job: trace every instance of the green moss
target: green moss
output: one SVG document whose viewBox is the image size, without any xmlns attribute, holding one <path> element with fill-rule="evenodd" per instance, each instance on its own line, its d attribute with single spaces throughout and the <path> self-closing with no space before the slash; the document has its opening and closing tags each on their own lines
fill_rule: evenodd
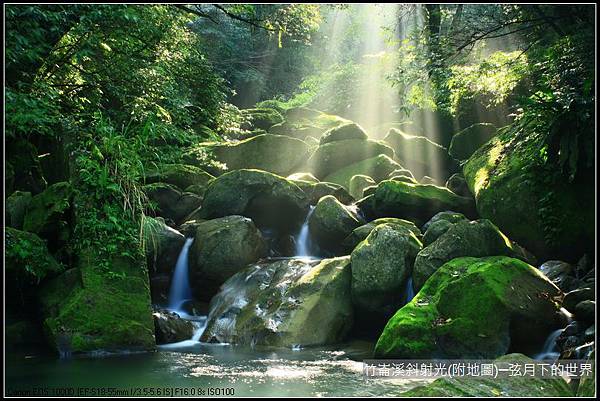
<svg viewBox="0 0 600 401">
<path fill-rule="evenodd" d="M 376 183 L 371 177 L 366 175 L 359 174 L 351 177 L 348 186 L 349 193 L 356 199 L 359 199 L 363 197 L 363 192 L 365 188 L 375 185 Z"/>
<path fill-rule="evenodd" d="M 309 228 L 312 238 L 323 248 L 334 251 L 339 249 L 341 241 L 356 228 L 361 225 L 361 221 L 354 211 L 341 203 L 333 195 L 328 195 L 323 197 L 319 200 L 312 213 L 308 222 Z"/>
<path fill-rule="evenodd" d="M 195 166 L 180 164 L 166 164 L 159 166 L 154 170 L 146 174 L 145 181 L 148 184 L 159 182 L 175 185 L 176 186 L 183 190 L 192 185 L 198 185 L 206 187 L 209 183 L 215 177 L 210 174 Z"/>
<path fill-rule="evenodd" d="M 466 160 L 479 148 L 496 135 L 497 129 L 493 124 L 487 123 L 477 123 L 455 134 L 452 138 L 448 152 L 454 158 L 458 160 Z"/>
<path fill-rule="evenodd" d="M 67 212 L 71 206 L 73 194 L 73 188 L 69 182 L 60 182 L 50 186 L 43 192 L 33 197 L 26 210 L 23 226 L 23 230 L 35 233 L 47 239 L 58 239 L 66 241 L 69 235 L 68 218 Z"/>
<path fill-rule="evenodd" d="M 395 218 L 380 218 L 374 220 L 355 229 L 344 239 L 343 244 L 344 248 L 350 253 L 361 241 L 365 240 L 372 231 L 379 225 L 385 224 L 394 226 L 395 230 L 403 230 L 408 231 L 420 241 L 421 239 L 421 232 L 411 221 Z"/>
<path fill-rule="evenodd" d="M 320 139 L 320 144 L 324 144 L 328 143 L 342 140 L 357 139 L 364 140 L 368 139 L 368 136 L 362 127 L 355 123 L 348 123 L 330 129 L 323 134 Z"/>
<path fill-rule="evenodd" d="M 339 170 L 325 177 L 323 181 L 333 182 L 349 188 L 351 178 L 356 175 L 365 175 L 371 177 L 376 182 L 386 179 L 390 173 L 402 167 L 389 157 L 383 154 L 371 158 L 354 163 Z"/>
<path fill-rule="evenodd" d="M 283 118 L 281 114 L 276 110 L 272 108 L 256 108 L 252 109 L 247 109 L 242 111 L 242 114 L 248 118 L 251 127 L 258 129 L 267 130 L 274 125 L 283 122 Z"/>
<path fill-rule="evenodd" d="M 511 332 L 546 332 L 554 322 L 558 304 L 554 301 L 560 298 L 560 290 L 536 269 L 520 260 L 499 256 L 478 259 L 468 257 L 455 259 L 445 264 L 430 277 L 423 287 L 411 302 L 396 312 L 386 326 L 377 343 L 375 350 L 375 356 L 421 359 L 438 358 L 492 358 L 505 354 L 510 344 L 514 349 L 524 345 L 511 340 Z"/>
<path fill-rule="evenodd" d="M 357 162 L 377 156 L 381 154 L 393 158 L 394 154 L 393 149 L 381 142 L 370 140 L 351 139 L 332 142 L 320 145 L 310 157 L 307 163 L 307 167 L 318 178 L 323 178 L 342 168 Z"/>
</svg>

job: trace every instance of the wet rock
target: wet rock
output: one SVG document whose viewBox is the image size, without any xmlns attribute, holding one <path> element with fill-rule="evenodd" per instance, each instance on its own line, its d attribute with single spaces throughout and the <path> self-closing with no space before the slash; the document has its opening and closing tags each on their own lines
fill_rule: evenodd
<svg viewBox="0 0 600 401">
<path fill-rule="evenodd" d="M 466 257 L 454 259 L 444 265 L 431 276 L 412 301 L 395 313 L 386 326 L 377 343 L 375 350 L 375 357 L 417 359 L 444 358 L 464 358 L 485 359 L 498 357 L 506 353 L 510 347 L 518 352 L 544 341 L 544 335 L 561 324 L 556 319 L 561 291 L 535 268 L 517 259 L 500 256 L 483 258 Z"/>
<path fill-rule="evenodd" d="M 565 294 L 565 297 L 563 303 L 564 307 L 571 312 L 574 312 L 577 304 L 585 300 L 595 300 L 595 294 L 594 289 L 589 286 L 585 286 L 576 289 Z"/>
<path fill-rule="evenodd" d="M 262 345 L 284 347 L 321 345 L 338 343 L 344 340 L 353 323 L 353 311 L 350 290 L 350 256 L 314 261 L 291 259 L 284 259 L 269 261 L 249 267 L 230 278 L 223 286 L 222 291 L 213 298 L 206 328 L 200 341 L 209 342 L 223 342 L 247 345 Z"/>
<path fill-rule="evenodd" d="M 563 261 L 552 260 L 544 263 L 540 266 L 540 271 L 543 273 L 564 292 L 567 292 L 578 287 L 579 282 L 574 276 L 574 270 L 573 266 Z"/>
<path fill-rule="evenodd" d="M 328 195 L 332 195 L 342 203 L 348 205 L 354 202 L 355 198 L 349 194 L 345 188 L 338 184 L 327 182 L 310 183 L 305 181 L 295 181 L 294 183 L 303 190 L 306 196 L 309 204 L 314 205 L 323 197 Z"/>
<path fill-rule="evenodd" d="M 375 227 L 364 240 L 355 247 L 351 254 L 352 274 L 352 297 L 354 305 L 364 314 L 369 317 L 375 314 L 388 319 L 400 306 L 403 299 L 400 295 L 406 287 L 406 282 L 410 276 L 414 259 L 423 246 L 413 231 L 403 225 L 395 224 L 380 224 Z"/>
<path fill-rule="evenodd" d="M 574 314 L 576 318 L 587 322 L 593 322 L 595 319 L 595 301 L 585 300 L 580 302 L 576 305 L 574 310 Z"/>
<path fill-rule="evenodd" d="M 362 220 L 355 211 L 339 202 L 335 197 L 329 195 L 320 199 L 309 219 L 308 224 L 311 236 L 321 249 L 325 249 L 334 252 L 341 250 L 342 242 L 352 231 L 363 223 Z"/>
<path fill-rule="evenodd" d="M 188 220 L 184 223 L 179 226 L 179 232 L 185 236 L 185 237 L 190 238 L 194 237 L 197 229 L 198 225 L 206 221 L 207 220 L 201 219 L 195 219 L 191 220 Z"/>
<path fill-rule="evenodd" d="M 349 186 L 349 191 L 350 195 L 354 197 L 355 199 L 359 199 L 363 197 L 363 192 L 366 187 L 372 186 L 376 184 L 374 180 L 370 177 L 366 175 L 355 175 L 350 179 Z"/>
<path fill-rule="evenodd" d="M 157 344 L 164 344 L 177 342 L 187 340 L 192 338 L 194 330 L 192 322 L 183 319 L 176 313 L 162 309 L 158 309 L 153 312 L 156 340 Z"/>
<path fill-rule="evenodd" d="M 209 300 L 218 290 L 221 285 L 230 277 L 248 265 L 267 255 L 267 244 L 260 232 L 249 218 L 241 216 L 229 216 L 203 222 L 197 226 L 193 244 L 190 249 L 189 258 L 189 264 L 190 284 L 196 297 L 201 300 Z"/>
<path fill-rule="evenodd" d="M 166 219 L 170 219 L 177 223 L 183 221 L 190 213 L 198 208 L 202 203 L 202 199 L 197 195 L 191 193 L 183 192 L 173 185 L 164 183 L 154 183 L 143 186 L 143 189 L 149 199 L 157 205 L 156 213 L 160 216 Z"/>
<path fill-rule="evenodd" d="M 349 254 L 358 244 L 366 239 L 369 235 L 378 225 L 385 224 L 396 226 L 398 230 L 409 230 L 417 239 L 421 240 L 422 235 L 419 229 L 411 221 L 395 218 L 380 218 L 363 225 L 353 230 L 351 234 L 346 237 L 343 242 L 343 246 Z"/>
<path fill-rule="evenodd" d="M 170 275 L 174 268 L 181 250 L 185 242 L 185 238 L 183 234 L 178 231 L 173 229 L 165 224 L 164 219 L 160 218 L 154 218 L 146 216 L 143 221 L 143 245 L 145 252 L 148 268 L 151 275 L 162 273 Z"/>
</svg>

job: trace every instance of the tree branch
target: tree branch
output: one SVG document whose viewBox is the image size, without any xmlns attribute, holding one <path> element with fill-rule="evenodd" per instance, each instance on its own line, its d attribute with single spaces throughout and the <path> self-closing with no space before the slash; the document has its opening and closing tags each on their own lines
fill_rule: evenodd
<svg viewBox="0 0 600 401">
<path fill-rule="evenodd" d="M 274 28 L 270 28 L 263 25 L 258 24 L 254 21 L 230 12 L 220 5 L 216 4 L 213 4 L 214 7 L 220 10 L 224 13 L 229 17 L 236 20 L 249 24 L 258 28 L 273 32 L 276 31 Z"/>
</svg>

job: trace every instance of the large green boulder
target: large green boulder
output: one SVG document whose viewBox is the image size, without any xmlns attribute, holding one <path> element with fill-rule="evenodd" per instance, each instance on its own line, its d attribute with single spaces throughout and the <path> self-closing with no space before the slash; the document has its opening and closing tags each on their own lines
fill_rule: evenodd
<svg viewBox="0 0 600 401">
<path fill-rule="evenodd" d="M 297 229 L 305 218 L 308 208 L 308 201 L 306 195 L 298 186 L 282 177 L 268 172 L 257 170 L 237 170 L 225 174 L 215 179 L 210 185 L 206 191 L 201 211 L 201 218 L 210 219 L 232 215 L 242 215 L 250 218 L 260 227 L 279 228 L 285 230 Z"/>
<path fill-rule="evenodd" d="M 267 130 L 276 124 L 283 122 L 283 117 L 278 111 L 271 108 L 255 108 L 251 109 L 242 110 L 242 115 L 248 119 L 248 127 L 243 126 L 242 128 L 249 128 Z"/>
<path fill-rule="evenodd" d="M 421 231 L 410 221 L 397 218 L 380 218 L 369 222 L 353 230 L 351 234 L 346 237 L 343 242 L 343 246 L 349 254 L 360 242 L 364 241 L 373 230 L 373 229 L 379 225 L 385 224 L 389 225 L 396 226 L 398 230 L 407 230 L 411 231 L 417 239 L 421 240 Z"/>
<path fill-rule="evenodd" d="M 556 327 L 560 300 L 562 296 L 560 290 L 535 268 L 520 260 L 501 256 L 484 258 L 467 257 L 454 259 L 445 264 L 432 275 L 412 301 L 397 311 L 387 324 L 377 342 L 374 353 L 376 357 L 387 358 L 426 359 L 438 358 L 455 359 L 491 359 L 505 354 L 510 349 L 516 352 L 530 351 L 532 346 L 538 346 L 552 329 Z"/>
<path fill-rule="evenodd" d="M 415 387 L 399 395 L 405 397 L 431 398 L 470 397 L 474 398 L 495 397 L 527 398 L 532 397 L 573 397 L 573 391 L 565 379 L 560 376 L 552 378 L 544 378 L 521 374 L 505 378 L 481 377 L 446 377 L 438 379 L 429 384 Z M 511 353 L 495 359 L 494 364 L 502 369 L 509 369 L 513 366 L 520 366 L 522 370 L 526 364 L 532 364 L 536 361 L 522 354 Z M 590 397 L 594 395 L 592 390 Z"/>
<path fill-rule="evenodd" d="M 341 140 L 356 139 L 366 140 L 369 137 L 362 127 L 355 123 L 349 123 L 347 124 L 341 125 L 330 129 L 323 134 L 320 139 L 320 145 Z"/>
<path fill-rule="evenodd" d="M 145 176 L 145 183 L 148 184 L 159 182 L 161 182 L 177 186 L 179 189 L 184 190 L 189 187 L 196 185 L 206 187 L 211 180 L 214 179 L 214 176 L 195 166 L 180 164 L 163 164 L 165 165 L 160 165 L 155 169 L 150 170 Z"/>
<path fill-rule="evenodd" d="M 457 133 L 453 136 L 449 147 L 448 152 L 452 157 L 458 160 L 466 160 L 479 148 L 496 135 L 497 129 L 493 124 L 487 123 L 477 123 Z"/>
<path fill-rule="evenodd" d="M 556 259 L 575 261 L 586 251 L 593 251 L 595 242 L 594 224 L 590 223 L 595 220 L 594 181 L 594 170 L 582 167 L 572 182 L 556 167 L 543 159 L 544 143 L 539 136 L 522 133 L 507 132 L 498 135 L 475 152 L 464 165 L 463 171 L 470 190 L 474 194 L 478 212 L 481 217 L 489 219 L 511 238 L 523 245 L 541 259 Z"/>
<path fill-rule="evenodd" d="M 469 215 L 473 215 L 473 204 L 472 199 L 459 196 L 444 187 L 428 184 L 416 184 L 392 180 L 386 180 L 379 183 L 373 195 L 372 206 L 376 217 L 397 217 L 413 221 L 420 226 L 428 220 L 435 214 L 441 211 L 454 210 Z"/>
<path fill-rule="evenodd" d="M 43 192 L 33 196 L 27 207 L 23 223 L 23 230 L 32 232 L 49 241 L 51 248 L 66 243 L 70 234 L 69 222 L 70 218 L 69 213 L 72 204 L 73 194 L 73 188 L 69 182 L 60 182 L 50 186 Z"/>
<path fill-rule="evenodd" d="M 349 194 L 349 192 L 341 185 L 329 182 L 311 182 L 300 180 L 291 180 L 306 194 L 309 204 L 314 205 L 323 197 L 328 195 L 332 195 L 342 203 L 348 205 L 354 202 L 355 198 Z"/>
<path fill-rule="evenodd" d="M 376 186 L 376 182 L 370 177 L 366 175 L 359 174 L 353 176 L 350 180 L 348 186 L 348 190 L 350 194 L 356 199 L 362 198 L 365 189 L 371 186 Z"/>
<path fill-rule="evenodd" d="M 143 246 L 145 252 L 147 265 L 150 275 L 156 275 L 161 273 L 170 275 L 175 267 L 180 252 L 185 242 L 185 238 L 183 234 L 165 224 L 164 219 L 145 216 L 143 220 L 142 229 Z"/>
<path fill-rule="evenodd" d="M 48 341 L 57 352 L 63 356 L 79 353 L 102 351 L 112 352 L 135 351 L 146 351 L 155 349 L 155 341 L 147 271 L 144 264 L 132 257 L 114 256 L 109 261 L 111 275 L 99 267 L 108 261 L 101 260 L 95 249 L 84 249 L 78 254 L 76 267 L 67 271 L 44 285 L 40 293 L 40 298 L 44 320 L 44 330 Z"/>
<path fill-rule="evenodd" d="M 439 177 L 457 167 L 448 154 L 446 148 L 434 142 L 425 136 L 409 135 L 397 129 L 391 128 L 384 139 L 385 142 L 394 149 L 397 157 L 401 160 L 403 164 L 419 178 L 425 176 Z"/>
<path fill-rule="evenodd" d="M 434 216 L 426 223 L 422 226 L 423 234 L 423 245 L 428 246 L 447 231 L 451 227 L 456 223 L 460 221 L 469 221 L 463 214 L 450 211 L 446 211 L 438 213 Z"/>
<path fill-rule="evenodd" d="M 483 219 L 474 221 L 463 220 L 455 223 L 434 241 L 423 249 L 417 256 L 414 266 L 413 273 L 414 288 L 417 290 L 422 287 L 427 279 L 440 267 L 445 263 L 455 258 L 467 256 L 478 257 L 503 255 L 521 259 L 531 263 L 535 263 L 527 252 L 511 241 L 489 220 Z"/>
<path fill-rule="evenodd" d="M 407 226 L 396 224 L 380 224 L 373 229 L 364 241 L 358 244 L 351 254 L 352 276 L 352 297 L 354 305 L 367 316 L 378 315 L 388 318 L 400 307 L 407 280 L 410 276 L 414 259 L 423 246 L 415 234 Z"/>
<path fill-rule="evenodd" d="M 348 189 L 353 176 L 361 174 L 371 177 L 376 182 L 386 179 L 390 173 L 402 167 L 388 156 L 382 154 L 377 156 L 351 164 L 326 176 L 323 180 L 336 183 L 342 185 Z"/>
<path fill-rule="evenodd" d="M 352 208 L 344 205 L 331 195 L 328 195 L 321 198 L 316 205 L 308 221 L 309 230 L 311 237 L 321 249 L 336 252 L 342 250 L 342 241 L 356 228 L 362 224 L 361 219 Z"/>
<path fill-rule="evenodd" d="M 393 149 L 381 142 L 372 140 L 350 139 L 332 142 L 320 145 L 310 157 L 307 162 L 306 169 L 312 172 L 317 178 L 321 179 L 342 168 L 360 161 L 380 155 L 385 155 L 394 158 L 394 153 Z"/>
<path fill-rule="evenodd" d="M 301 140 L 282 135 L 262 134 L 237 142 L 214 142 L 197 144 L 188 150 L 183 156 L 183 160 L 187 163 L 203 168 L 216 175 L 222 173 L 212 168 L 207 166 L 207 158 L 215 161 L 217 165 L 222 165 L 224 170 L 229 171 L 240 169 L 258 169 L 285 176 L 295 171 L 298 166 L 308 158 L 308 145 Z"/>
<path fill-rule="evenodd" d="M 31 202 L 32 196 L 30 192 L 16 191 L 5 200 L 5 221 L 7 226 L 18 229 L 22 229 L 27 208 Z"/>
<path fill-rule="evenodd" d="M 260 232 L 249 218 L 241 216 L 229 216 L 199 223 L 196 227 L 194 238 L 189 255 L 189 266 L 190 284 L 198 299 L 209 301 L 213 295 L 217 293 L 220 286 L 229 278 L 249 264 L 256 262 L 262 257 L 267 256 L 267 244 Z"/>
<path fill-rule="evenodd" d="M 313 346 L 340 343 L 345 339 L 353 323 L 353 310 L 350 291 L 350 256 L 313 261 L 293 259 L 276 260 L 249 267 L 229 279 L 223 286 L 223 290 L 213 298 L 206 329 L 201 337 L 201 341 L 210 342 L 224 342 L 247 345 L 262 345 L 282 347 Z"/>
<path fill-rule="evenodd" d="M 176 224 L 184 222 L 188 216 L 202 204 L 202 198 L 195 194 L 181 191 L 173 185 L 159 182 L 143 186 L 143 189 L 148 198 L 156 207 L 155 213 L 160 216 L 171 220 Z"/>
</svg>

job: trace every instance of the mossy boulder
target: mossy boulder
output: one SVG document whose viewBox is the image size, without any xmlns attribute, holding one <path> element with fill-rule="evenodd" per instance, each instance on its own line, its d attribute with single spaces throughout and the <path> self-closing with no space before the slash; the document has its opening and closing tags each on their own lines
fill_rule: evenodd
<svg viewBox="0 0 600 401">
<path fill-rule="evenodd" d="M 212 179 L 214 179 L 214 176 L 195 166 L 180 164 L 164 164 L 146 174 L 145 179 L 145 183 L 149 184 L 159 182 L 161 182 L 177 186 L 179 189 L 184 190 L 191 186 L 201 186 L 205 188 Z"/>
<path fill-rule="evenodd" d="M 308 145 L 301 140 L 282 135 L 262 134 L 237 142 L 222 142 L 200 143 L 189 149 L 182 157 L 185 162 L 203 168 L 216 175 L 218 172 L 206 167 L 207 158 L 212 159 L 229 171 L 240 169 L 258 169 L 286 176 L 296 170 L 298 166 L 308 158 Z"/>
<path fill-rule="evenodd" d="M 388 318 L 401 306 L 402 296 L 406 287 L 406 282 L 410 276 L 414 259 L 422 247 L 421 242 L 410 228 L 400 224 L 380 224 L 375 227 L 364 240 L 355 247 L 351 254 L 352 276 L 352 297 L 354 305 L 366 316 L 371 317 L 373 314 Z"/>
<path fill-rule="evenodd" d="M 285 121 L 271 127 L 269 131 L 271 134 L 292 136 L 291 137 L 303 139 L 310 137 L 320 138 L 324 132 L 332 128 L 350 123 L 350 121 L 339 116 L 323 113 L 319 111 L 303 107 L 297 107 L 286 110 L 284 117 Z"/>
<path fill-rule="evenodd" d="M 283 122 L 283 117 L 278 111 L 271 108 L 254 108 L 250 109 L 242 110 L 242 114 L 248 119 L 248 126 L 244 126 L 241 128 L 251 128 L 258 129 L 267 130 L 276 124 Z"/>
<path fill-rule="evenodd" d="M 464 165 L 463 171 L 470 190 L 474 194 L 478 212 L 481 217 L 489 219 L 511 238 L 523 245 L 541 259 L 556 259 L 575 261 L 583 253 L 594 249 L 594 225 L 589 223 L 595 219 L 594 202 L 594 170 L 582 167 L 572 182 L 560 172 L 559 168 L 540 159 L 544 143 L 538 136 L 521 133 L 506 132 L 499 134 L 475 152 Z"/>
<path fill-rule="evenodd" d="M 328 143 L 343 140 L 356 139 L 365 140 L 369 138 L 367 134 L 362 127 L 355 123 L 348 123 L 330 129 L 323 134 L 320 139 L 320 145 Z"/>
<path fill-rule="evenodd" d="M 397 311 L 387 324 L 377 342 L 374 353 L 376 357 L 387 358 L 428 359 L 438 358 L 457 359 L 490 359 L 506 354 L 509 349 L 516 352 L 529 352 L 532 346 L 537 347 L 557 323 L 556 319 L 562 294 L 559 289 L 535 268 L 520 260 L 501 256 L 484 258 L 467 257 L 454 259 L 445 264 L 432 275 L 411 302 Z"/>
<path fill-rule="evenodd" d="M 391 172 L 401 168 L 401 166 L 389 157 L 382 154 L 377 156 L 352 164 L 330 174 L 324 178 L 324 181 L 334 182 L 349 188 L 351 178 L 356 175 L 362 174 L 371 177 L 376 182 L 386 179 Z"/>
<path fill-rule="evenodd" d="M 428 222 L 423 225 L 422 229 L 424 233 L 423 236 L 423 245 L 428 246 L 447 231 L 451 227 L 456 223 L 460 221 L 469 221 L 463 214 L 450 211 L 444 211 L 446 212 L 441 212 L 432 217 Z"/>
<path fill-rule="evenodd" d="M 443 175 L 458 168 L 456 164 L 449 156 L 446 148 L 434 142 L 425 136 L 409 135 L 397 129 L 391 128 L 383 141 L 393 148 L 397 157 L 402 161 L 403 165 L 419 177 L 427 175 L 434 177 L 442 176 L 442 178 L 447 179 Z"/>
<path fill-rule="evenodd" d="M 276 228 L 286 231 L 295 230 L 300 226 L 306 215 L 308 208 L 308 200 L 304 192 L 292 182 L 280 176 L 260 170 L 237 170 L 225 174 L 214 180 L 206 191 L 200 217 L 206 219 L 210 219 L 232 215 L 241 215 L 251 218 L 259 227 Z"/>
<path fill-rule="evenodd" d="M 469 189 L 465 179 L 463 175 L 459 173 L 455 173 L 447 179 L 445 186 L 453 192 L 461 196 L 472 197 L 472 195 Z"/>
<path fill-rule="evenodd" d="M 30 192 L 16 191 L 5 200 L 5 221 L 7 226 L 18 229 L 22 229 L 27 208 L 31 202 L 32 196 Z"/>
<path fill-rule="evenodd" d="M 112 352 L 153 350 L 155 346 L 154 327 L 151 308 L 148 275 L 144 262 L 132 257 L 115 256 L 108 261 L 112 275 L 98 267 L 106 260 L 100 260 L 94 249 L 85 249 L 78 254 L 76 267 L 67 271 L 44 285 L 40 293 L 40 297 L 44 319 L 44 331 L 49 342 L 57 352 L 63 356 L 79 353 L 102 351 Z"/>
<path fill-rule="evenodd" d="M 306 181 L 296 180 L 294 183 L 303 190 L 307 197 L 309 204 L 314 205 L 323 197 L 328 195 L 332 195 L 342 203 L 348 205 L 354 202 L 355 198 L 349 194 L 349 192 L 341 185 L 328 182 L 321 182 L 311 183 Z"/>
<path fill-rule="evenodd" d="M 290 259 L 272 261 L 249 267 L 229 279 L 224 285 L 222 291 L 213 298 L 206 328 L 200 341 L 211 342 L 224 342 L 247 345 L 264 345 L 290 348 L 294 346 L 313 346 L 339 343 L 345 339 L 353 323 L 353 310 L 350 291 L 350 256 L 314 261 Z"/>
<path fill-rule="evenodd" d="M 228 216 L 203 222 L 197 225 L 196 231 L 189 255 L 189 266 L 190 284 L 198 299 L 208 300 L 217 293 L 220 286 L 229 278 L 249 264 L 256 262 L 262 257 L 267 256 L 268 247 L 260 232 L 249 218 L 241 216 Z"/>
<path fill-rule="evenodd" d="M 428 220 L 436 213 L 447 210 L 455 210 L 472 216 L 474 207 L 472 199 L 459 196 L 444 187 L 428 184 L 415 184 L 392 180 L 386 180 L 379 183 L 373 195 L 373 211 L 376 217 L 398 217 L 413 221 L 419 226 Z"/>
<path fill-rule="evenodd" d="M 150 275 L 165 274 L 170 275 L 174 268 L 181 250 L 185 242 L 185 238 L 183 234 L 165 224 L 164 219 L 145 216 L 143 222 L 142 228 L 143 242 L 147 264 Z"/>
<path fill-rule="evenodd" d="M 371 177 L 366 175 L 359 174 L 353 176 L 350 180 L 348 186 L 350 195 L 352 195 L 355 199 L 359 199 L 363 197 L 363 192 L 365 188 L 376 185 L 376 182 Z"/>
<path fill-rule="evenodd" d="M 357 215 L 355 211 L 339 202 L 333 195 L 328 195 L 321 198 L 316 205 L 308 221 L 309 230 L 311 237 L 321 249 L 327 250 L 333 252 L 339 252 L 342 248 L 342 241 L 356 228 L 362 224 L 361 218 Z"/>
<path fill-rule="evenodd" d="M 202 205 L 202 198 L 195 194 L 181 191 L 173 185 L 160 182 L 143 186 L 143 189 L 150 201 L 156 205 L 156 214 L 177 223 L 185 221 L 187 216 Z"/>
<path fill-rule="evenodd" d="M 497 129 L 493 124 L 487 123 L 478 123 L 472 125 L 457 133 L 453 136 L 449 147 L 448 152 L 452 157 L 458 160 L 466 160 L 479 148 L 496 135 Z"/>
<path fill-rule="evenodd" d="M 413 271 L 414 289 L 419 290 L 428 278 L 440 267 L 445 263 L 455 258 L 467 256 L 477 257 L 490 256 L 508 256 L 535 263 L 523 249 L 511 241 L 489 220 L 481 219 L 482 220 L 470 221 L 466 220 L 457 222 L 450 227 L 438 238 L 420 252 L 416 258 Z"/>
<path fill-rule="evenodd" d="M 307 162 L 305 170 L 311 171 L 317 178 L 321 179 L 345 167 L 363 160 L 372 158 L 381 155 L 385 155 L 391 158 L 395 157 L 393 149 L 381 142 L 370 140 L 350 139 L 332 142 L 320 145 L 310 157 Z"/>
<path fill-rule="evenodd" d="M 365 240 L 375 227 L 384 224 L 395 226 L 399 230 L 409 230 L 417 239 L 421 240 L 421 231 L 410 221 L 397 218 L 380 218 L 369 222 L 353 230 L 351 234 L 346 237 L 343 242 L 343 246 L 349 254 L 360 242 Z"/>
<path fill-rule="evenodd" d="M 524 375 L 504 378 L 470 377 L 440 378 L 429 384 L 413 388 L 399 395 L 403 397 L 434 397 L 438 398 L 463 397 L 481 398 L 486 397 L 509 397 L 516 398 L 539 397 L 573 397 L 573 392 L 566 380 L 561 377 L 549 378 L 532 377 Z M 530 364 L 537 362 L 522 354 L 512 353 L 498 358 L 494 361 L 495 365 L 502 369 L 508 369 L 512 366 Z M 593 386 L 592 393 L 588 396 L 593 396 Z"/>
<path fill-rule="evenodd" d="M 69 182 L 60 182 L 50 186 L 43 192 L 33 196 L 27 207 L 23 223 L 23 230 L 34 233 L 49 241 L 50 248 L 55 249 L 66 243 L 70 235 L 69 220 L 74 190 Z"/>
<path fill-rule="evenodd" d="M 287 179 L 291 181 L 303 181 L 313 183 L 318 183 L 319 181 L 315 176 L 310 173 L 302 172 L 300 173 L 295 173 L 288 176 Z"/>
</svg>

